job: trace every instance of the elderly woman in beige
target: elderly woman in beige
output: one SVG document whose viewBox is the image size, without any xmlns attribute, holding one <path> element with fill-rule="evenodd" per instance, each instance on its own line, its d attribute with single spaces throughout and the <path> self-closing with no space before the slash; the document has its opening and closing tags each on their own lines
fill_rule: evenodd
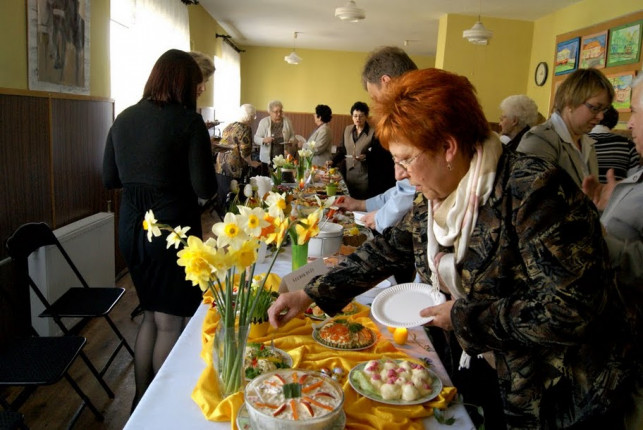
<svg viewBox="0 0 643 430">
<path fill-rule="evenodd" d="M 500 104 L 501 115 L 499 121 L 501 140 L 510 149 L 515 150 L 526 132 L 537 123 L 538 117 L 538 107 L 534 100 L 525 95 L 511 95 L 504 99 Z"/>
<path fill-rule="evenodd" d="M 611 84 L 601 72 L 595 69 L 579 69 L 568 76 L 555 93 L 554 112 L 546 122 L 533 128 L 524 135 L 516 151 L 535 155 L 557 164 L 569 174 L 580 188 L 584 178 L 591 175 L 598 177 L 598 165 L 592 139 L 587 135 L 602 119 L 604 113 L 612 103 L 614 98 L 614 90 Z"/>
<path fill-rule="evenodd" d="M 268 103 L 268 110 L 269 116 L 265 117 L 259 122 L 257 130 L 254 136 L 254 144 L 260 147 L 260 161 L 267 166 L 269 166 L 273 158 L 278 155 L 284 155 L 287 149 L 286 145 L 291 145 L 296 142 L 295 133 L 291 121 L 283 115 L 283 106 L 280 100 L 274 100 Z"/>
</svg>

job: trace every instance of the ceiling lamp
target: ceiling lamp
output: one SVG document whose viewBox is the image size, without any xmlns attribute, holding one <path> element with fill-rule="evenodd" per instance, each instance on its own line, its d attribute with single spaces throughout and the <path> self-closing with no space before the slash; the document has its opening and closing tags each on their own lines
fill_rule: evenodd
<svg viewBox="0 0 643 430">
<path fill-rule="evenodd" d="M 485 28 L 481 21 L 479 16 L 478 20 L 471 29 L 465 30 L 463 32 L 463 38 L 466 38 L 470 43 L 478 45 L 487 45 L 490 38 L 492 38 L 493 32 Z"/>
<path fill-rule="evenodd" d="M 294 32 L 293 49 L 293 51 L 288 55 L 284 57 L 284 59 L 288 64 L 292 64 L 296 65 L 300 63 L 303 59 L 298 55 L 297 54 L 295 50 L 295 41 L 297 37 L 298 33 L 299 32 Z"/>
<path fill-rule="evenodd" d="M 365 19 L 365 13 L 364 9 L 358 8 L 356 5 L 354 0 L 349 0 L 344 7 L 339 7 L 335 9 L 335 16 L 344 21 L 357 22 L 361 20 Z"/>
</svg>

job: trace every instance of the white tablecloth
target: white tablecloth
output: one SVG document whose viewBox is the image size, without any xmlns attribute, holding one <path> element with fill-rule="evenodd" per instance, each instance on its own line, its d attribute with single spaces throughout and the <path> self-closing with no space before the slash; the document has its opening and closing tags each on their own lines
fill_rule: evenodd
<svg viewBox="0 0 643 430">
<path fill-rule="evenodd" d="M 191 320 L 125 426 L 125 430 L 152 429 L 156 430 L 171 429 L 210 430 L 216 429 L 227 430 L 231 427 L 229 422 L 214 422 L 206 420 L 197 404 L 191 398 L 191 394 L 205 365 L 200 356 L 202 346 L 201 339 L 202 324 L 208 309 L 208 305 L 201 305 Z M 417 341 L 398 348 L 415 357 L 429 357 L 433 363 L 433 368 L 445 385 L 453 385 L 436 353 L 428 352 L 419 345 L 431 345 L 423 329 L 419 327 L 410 330 L 409 339 L 415 335 Z M 448 417 L 454 416 L 456 420 L 452 426 L 441 425 L 432 417 L 425 419 L 425 429 L 462 430 L 469 430 L 474 428 L 469 416 L 461 404 L 451 405 L 446 413 Z M 275 262 L 273 273 L 281 274 L 290 273 L 290 262 L 289 253 L 286 253 Z M 361 303 L 369 303 L 383 289 L 374 288 L 358 298 Z M 267 264 L 258 265 L 256 273 L 267 270 Z M 382 334 L 390 339 L 392 335 L 384 328 L 380 326 Z"/>
</svg>

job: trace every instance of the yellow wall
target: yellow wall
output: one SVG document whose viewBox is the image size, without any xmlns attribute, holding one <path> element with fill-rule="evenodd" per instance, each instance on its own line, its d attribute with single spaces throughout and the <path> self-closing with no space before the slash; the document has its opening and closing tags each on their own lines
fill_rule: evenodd
<svg viewBox="0 0 643 430">
<path fill-rule="evenodd" d="M 301 49 L 295 50 L 302 59 L 302 63 L 295 65 L 287 64 L 283 59 L 293 50 L 286 48 L 273 48 L 250 46 L 244 46 L 245 52 L 241 54 L 241 103 L 251 103 L 259 110 L 266 110 L 268 102 L 275 99 L 281 100 L 286 111 L 301 112 L 313 112 L 317 104 L 328 104 L 335 114 L 349 114 L 350 107 L 356 101 L 370 102 L 368 95 L 361 85 L 361 72 L 367 53 Z M 411 56 L 420 68 L 433 67 L 435 58 L 426 56 Z"/>
<path fill-rule="evenodd" d="M 527 90 L 527 95 L 534 99 L 537 103 L 541 112 L 547 117 L 550 103 L 551 88 L 555 47 L 555 36 L 583 28 L 641 10 L 642 6 L 641 0 L 585 0 L 544 17 L 534 22 L 534 33 L 530 56 L 529 75 Z M 533 75 L 536 65 L 541 61 L 547 61 L 549 68 L 549 76 L 546 83 L 543 87 L 537 87 L 533 80 Z"/>
<path fill-rule="evenodd" d="M 190 50 L 199 51 L 207 55 L 211 58 L 221 55 L 221 40 L 215 37 L 218 32 L 220 34 L 225 33 L 215 20 L 205 11 L 201 5 L 188 7 L 189 20 L 190 26 Z M 198 107 L 213 106 L 214 104 L 212 87 L 216 78 L 216 70 L 214 77 L 210 79 L 206 85 L 206 90 L 203 95 L 199 97 L 197 101 Z"/>
<path fill-rule="evenodd" d="M 22 1 L 10 0 L 0 2 L 0 28 L 2 28 L 2 36 L 0 42 L 0 87 L 6 88 L 28 90 L 27 32 L 27 0 Z M 92 0 L 90 10 L 90 96 L 105 97 L 110 97 L 109 60 L 109 20 L 110 0 Z"/>
<path fill-rule="evenodd" d="M 532 22 L 481 17 L 482 22 L 486 28 L 493 31 L 493 36 L 488 45 L 474 45 L 462 37 L 463 31 L 472 28 L 478 17 L 450 14 L 440 19 L 439 42 L 436 57 L 436 67 L 466 76 L 476 88 L 485 114 L 488 120 L 497 121 L 500 114 L 499 103 L 509 95 L 526 93 L 530 59 L 529 50 L 532 44 Z"/>
</svg>

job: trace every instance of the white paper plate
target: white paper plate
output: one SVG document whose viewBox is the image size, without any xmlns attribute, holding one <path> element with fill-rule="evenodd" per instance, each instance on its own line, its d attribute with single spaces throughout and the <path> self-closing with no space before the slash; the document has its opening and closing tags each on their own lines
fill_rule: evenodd
<svg viewBox="0 0 643 430">
<path fill-rule="evenodd" d="M 371 306 L 371 311 L 375 319 L 382 324 L 391 327 L 416 327 L 427 323 L 434 319 L 432 317 L 420 317 L 420 311 L 427 307 L 443 303 L 446 301 L 446 297 L 441 293 L 434 292 L 432 286 L 428 284 L 416 283 L 405 283 L 396 285 L 386 289 L 376 297 Z"/>
</svg>

